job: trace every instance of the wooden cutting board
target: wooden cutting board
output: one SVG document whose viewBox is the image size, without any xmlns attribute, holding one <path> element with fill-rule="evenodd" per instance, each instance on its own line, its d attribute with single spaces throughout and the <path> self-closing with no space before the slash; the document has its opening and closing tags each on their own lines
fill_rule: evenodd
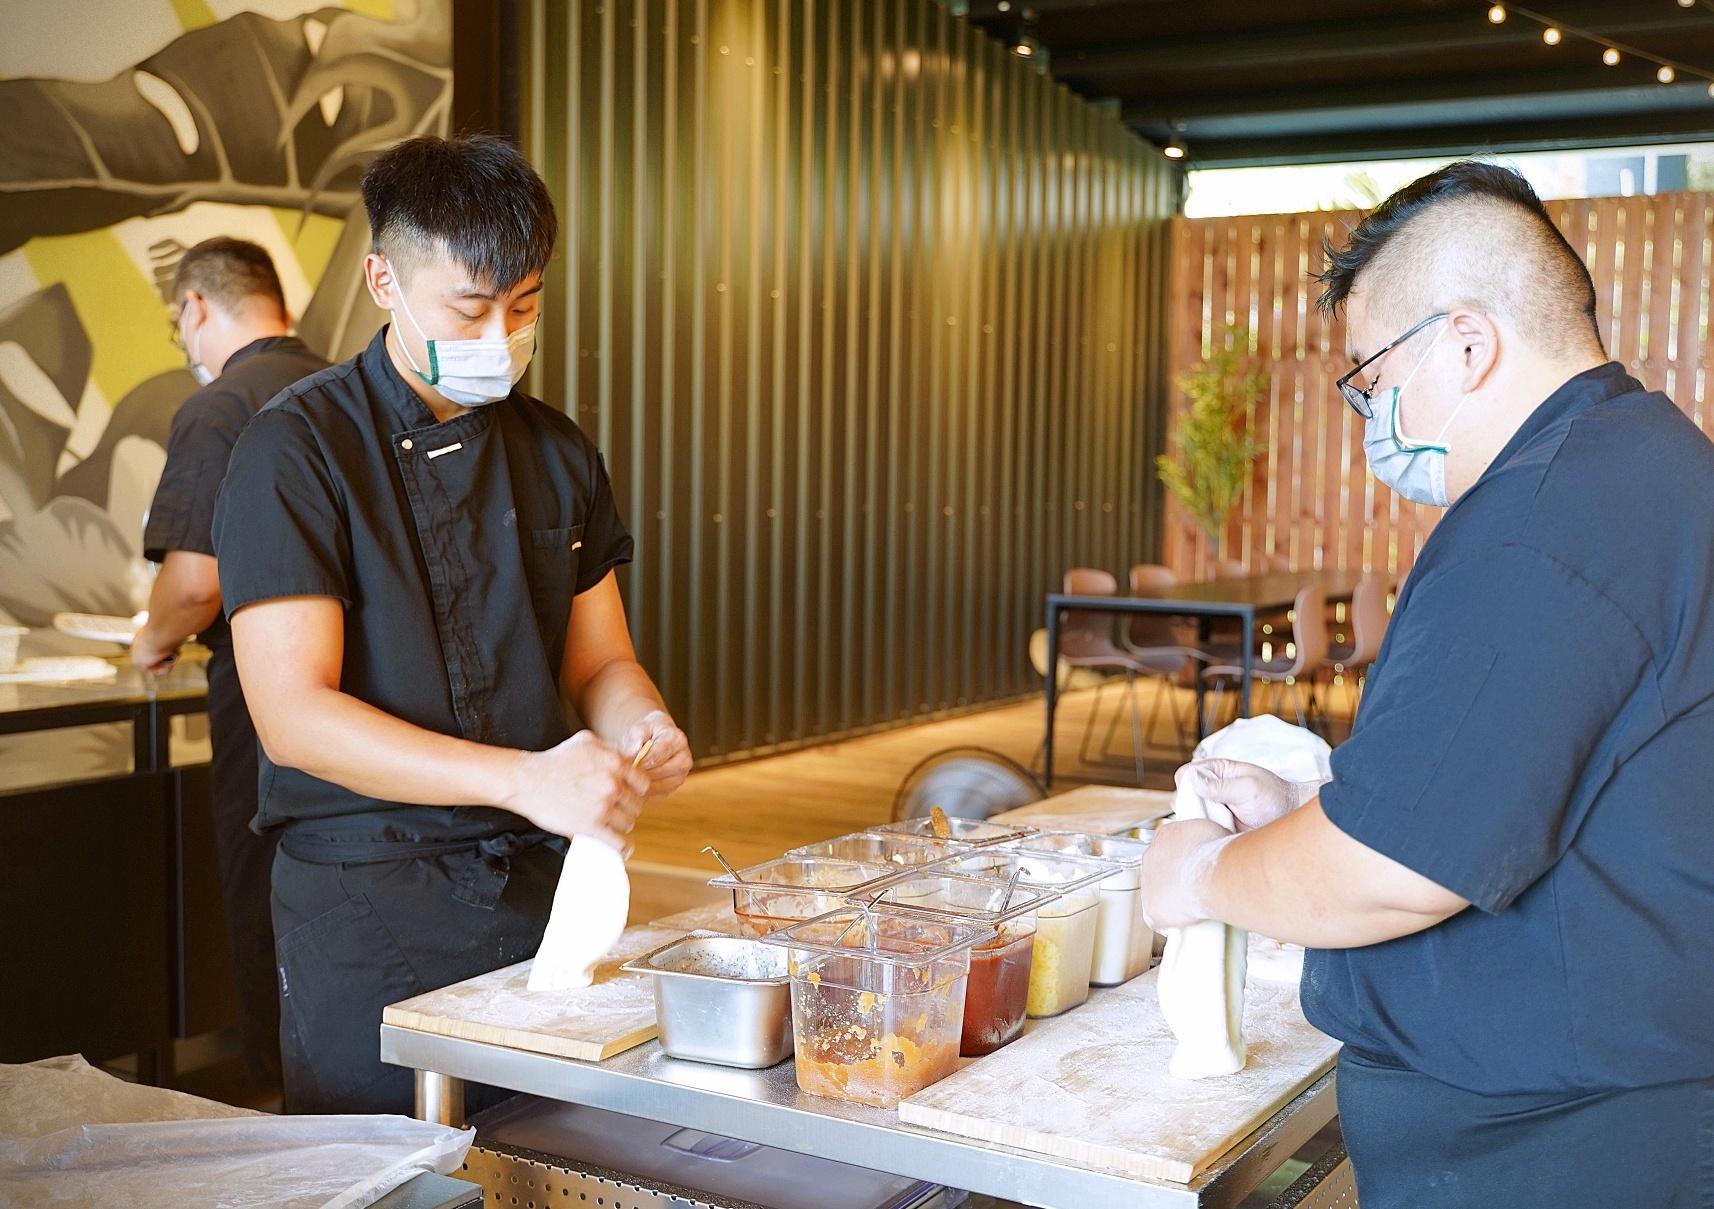
<svg viewBox="0 0 1714 1209">
<path fill-rule="evenodd" d="M 383 1012 L 383 1022 L 420 1031 L 588 1061 L 600 1061 L 651 1040 L 657 1035 L 652 979 L 645 975 L 621 972 L 620 965 L 685 934 L 689 929 L 648 925 L 627 929 L 596 971 L 592 986 L 580 990 L 532 992 L 526 987 L 532 962 L 526 961 L 389 1006 Z"/>
<path fill-rule="evenodd" d="M 1173 807 L 1173 793 L 1165 791 L 1091 785 L 1082 787 L 993 816 L 990 821 L 1034 826 L 1038 828 L 1077 831 L 1095 834 L 1114 834 L 1171 814 Z"/>
<path fill-rule="evenodd" d="M 1094 993 L 1088 1003 L 1057 1018 L 1035 1023 L 1023 1038 L 904 1101 L 898 1109 L 903 1122 L 1147 1177 L 1187 1183 L 1333 1066 L 1339 1045 L 1303 1019 L 1295 985 L 1250 981 L 1244 1020 L 1250 1055 L 1246 1069 L 1226 1077 L 1180 1082 L 1167 1072 L 1176 1043 L 1159 1011 L 1154 970 L 1123 986 Z"/>
</svg>

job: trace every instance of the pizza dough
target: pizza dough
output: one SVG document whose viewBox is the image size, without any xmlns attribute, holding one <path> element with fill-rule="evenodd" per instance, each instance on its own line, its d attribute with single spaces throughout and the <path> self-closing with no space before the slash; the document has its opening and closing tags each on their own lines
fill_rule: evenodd
<svg viewBox="0 0 1714 1209">
<path fill-rule="evenodd" d="M 1247 970 L 1248 934 L 1212 919 L 1181 929 L 1168 929 L 1158 980 L 1158 996 L 1163 1015 L 1179 1043 L 1168 1068 L 1174 1077 L 1198 1079 L 1234 1073 L 1244 1067 L 1248 1056 L 1243 1031 L 1244 986 Z M 1291 782 L 1321 784 L 1330 778 L 1328 744 L 1317 735 L 1272 716 L 1240 720 L 1204 740 L 1195 751 L 1195 758 L 1223 757 L 1260 765 Z M 1207 802 L 1185 787 L 1176 790 L 1174 820 L 1207 818 L 1230 831 L 1236 828 L 1230 812 L 1219 803 Z"/>
<path fill-rule="evenodd" d="M 573 837 L 565 859 L 544 938 L 533 963 L 527 984 L 530 991 L 554 991 L 584 988 L 592 984 L 595 966 L 616 944 L 625 928 L 629 909 L 629 882 L 622 856 L 610 846 L 587 836 Z"/>
</svg>

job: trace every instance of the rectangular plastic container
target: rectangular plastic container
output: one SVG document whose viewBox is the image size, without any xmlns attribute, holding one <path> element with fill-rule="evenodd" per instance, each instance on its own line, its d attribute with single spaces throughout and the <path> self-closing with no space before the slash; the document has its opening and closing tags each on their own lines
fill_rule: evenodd
<svg viewBox="0 0 1714 1209">
<path fill-rule="evenodd" d="M 695 932 L 625 964 L 623 970 L 651 975 L 655 994 L 659 1040 L 663 1050 L 672 1057 L 749 1069 L 772 1067 L 792 1054 L 792 1042 L 788 962 L 785 951 L 756 940 Z"/>
<path fill-rule="evenodd" d="M 955 921 L 881 909 L 849 908 L 783 928 L 765 939 L 789 949 L 793 1022 L 797 1083 L 806 1093 L 886 1108 L 956 1071 L 972 948 L 994 937 L 993 930 Z"/>
<path fill-rule="evenodd" d="M 785 857 L 737 871 L 737 878 L 725 874 L 708 882 L 711 887 L 731 889 L 741 936 L 749 938 L 761 937 L 787 924 L 821 915 L 845 906 L 847 897 L 899 873 L 899 868 L 815 858 Z"/>
<path fill-rule="evenodd" d="M 947 821 L 951 842 L 957 846 L 970 847 L 981 847 L 1020 839 L 1035 833 L 1037 829 L 1023 825 L 1007 825 L 984 820 L 950 817 Z M 898 834 L 929 838 L 936 838 L 932 817 L 923 817 L 896 821 L 870 828 L 871 833 Z"/>
<path fill-rule="evenodd" d="M 1038 908 L 1053 897 L 1051 890 L 1020 884 L 1014 887 L 986 879 L 949 875 L 930 869 L 903 876 L 879 890 L 881 906 L 993 928 L 994 938 L 973 947 L 960 1045 L 960 1056 L 973 1057 L 995 1052 L 1021 1035 L 1025 1022 Z"/>
<path fill-rule="evenodd" d="M 933 838 L 900 833 L 858 832 L 790 850 L 786 855 L 792 857 L 854 861 L 860 863 L 902 869 L 920 867 L 966 850 L 965 845 Z"/>
<path fill-rule="evenodd" d="M 1087 856 L 1111 862 L 1120 870 L 1100 883 L 1101 897 L 1097 913 L 1095 948 L 1090 980 L 1094 986 L 1117 986 L 1147 971 L 1154 953 L 1154 934 L 1143 919 L 1141 903 L 1141 867 L 1149 841 L 1083 833 L 1045 831 L 1012 844 L 1020 851 Z"/>
<path fill-rule="evenodd" d="M 1018 873 L 1019 884 L 1051 892 L 1038 911 L 1036 936 L 1033 947 L 1027 1010 L 1030 1017 L 1055 1016 L 1084 1002 L 1088 996 L 1095 949 L 1096 922 L 1101 895 L 1099 884 L 1119 871 L 1115 864 L 1081 856 L 1020 851 L 1015 847 L 987 847 L 937 865 L 935 872 L 973 876 L 1004 883 Z"/>
</svg>

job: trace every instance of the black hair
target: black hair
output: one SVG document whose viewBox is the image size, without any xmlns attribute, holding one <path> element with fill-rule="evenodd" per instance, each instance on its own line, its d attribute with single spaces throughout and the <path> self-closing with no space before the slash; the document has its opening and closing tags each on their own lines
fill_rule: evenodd
<svg viewBox="0 0 1714 1209">
<path fill-rule="evenodd" d="M 391 258 L 402 251 L 428 255 L 438 243 L 483 284 L 497 291 L 508 291 L 549 265 L 557 235 L 557 216 L 545 183 L 514 146 L 497 137 L 476 135 L 449 139 L 427 136 L 406 140 L 377 155 L 364 174 L 360 186 L 376 251 Z"/>
<path fill-rule="evenodd" d="M 191 291 L 227 311 L 236 311 L 252 298 L 263 298 L 273 303 L 284 317 L 286 308 L 283 290 L 276 269 L 267 251 L 253 242 L 224 236 L 217 236 L 198 243 L 183 254 L 174 271 L 171 302 L 180 304 L 186 292 Z"/>
<path fill-rule="evenodd" d="M 1427 211 L 1444 203 L 1459 200 L 1487 201 L 1515 208 L 1538 220 L 1548 256 L 1555 261 L 1563 260 L 1571 302 L 1585 310 L 1593 328 L 1596 294 L 1586 266 L 1547 213 L 1534 189 L 1519 173 L 1498 165 L 1474 160 L 1460 160 L 1427 174 L 1394 193 L 1360 222 L 1341 250 L 1324 240 L 1326 269 L 1316 277 L 1325 287 L 1318 303 L 1320 310 L 1330 314 L 1347 300 L 1359 275 L 1402 228 Z"/>
</svg>

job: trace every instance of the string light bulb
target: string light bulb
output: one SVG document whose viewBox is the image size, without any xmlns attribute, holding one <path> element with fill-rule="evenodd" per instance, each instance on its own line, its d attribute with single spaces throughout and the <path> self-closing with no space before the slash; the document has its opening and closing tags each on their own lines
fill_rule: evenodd
<svg viewBox="0 0 1714 1209">
<path fill-rule="evenodd" d="M 1163 155 L 1170 159 L 1181 160 L 1186 157 L 1186 149 L 1178 139 L 1174 138 L 1165 145 L 1162 150 Z"/>
<path fill-rule="evenodd" d="M 1020 57 L 1033 58 L 1039 48 L 1039 43 L 1035 37 L 1028 35 L 1023 35 L 1013 47 L 1013 53 Z"/>
<path fill-rule="evenodd" d="M 1503 5 L 1495 4 L 1488 11 L 1488 20 L 1492 23 L 1497 25 L 1503 23 L 1507 18 L 1507 11 Z"/>
<path fill-rule="evenodd" d="M 1559 45 L 1563 37 L 1562 32 L 1557 27 L 1549 26 L 1542 31 L 1542 38 L 1545 44 L 1549 46 L 1555 46 Z"/>
<path fill-rule="evenodd" d="M 1687 8 L 1695 7 L 1697 0 L 1676 0 L 1680 7 Z"/>
<path fill-rule="evenodd" d="M 1620 52 L 1616 48 L 1608 47 L 1603 51 L 1602 58 L 1603 63 L 1609 67 L 1617 65 L 1621 60 Z"/>
<path fill-rule="evenodd" d="M 1675 71 L 1670 65 L 1661 65 L 1656 72 L 1656 77 L 1659 82 L 1663 84 L 1669 84 L 1674 82 L 1675 78 Z"/>
</svg>

